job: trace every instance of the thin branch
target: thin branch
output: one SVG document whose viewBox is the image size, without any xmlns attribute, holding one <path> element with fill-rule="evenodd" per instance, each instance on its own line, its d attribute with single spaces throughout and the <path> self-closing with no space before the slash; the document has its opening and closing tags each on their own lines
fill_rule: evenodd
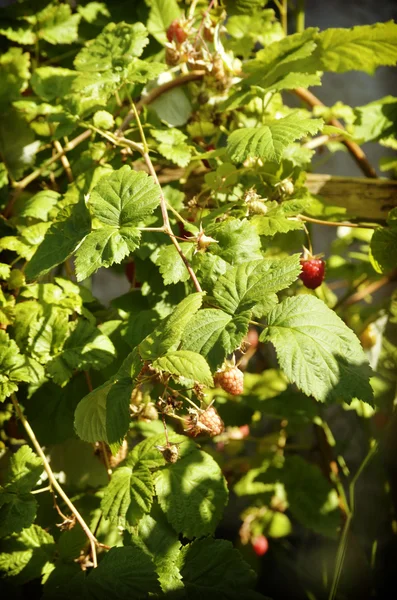
<svg viewBox="0 0 397 600">
<path fill-rule="evenodd" d="M 73 182 L 74 180 L 73 174 L 71 168 L 71 166 L 62 146 L 59 141 L 60 140 L 54 140 L 54 146 L 57 151 L 57 152 L 61 154 L 60 159 L 63 167 L 65 171 L 69 182 Z"/>
<path fill-rule="evenodd" d="M 202 79 L 206 72 L 203 69 L 198 71 L 195 71 L 182 75 L 155 88 L 145 96 L 138 102 L 136 104 L 136 108 L 138 112 L 145 106 L 150 104 L 160 96 L 165 93 L 176 87 L 178 87 L 190 82 Z M 131 121 L 134 117 L 134 112 L 132 108 L 124 119 L 121 125 L 116 132 L 119 137 L 128 126 Z"/>
<path fill-rule="evenodd" d="M 163 219 L 164 232 L 169 235 L 171 239 L 191 278 L 197 292 L 202 292 L 202 289 L 198 280 L 188 260 L 184 254 L 175 236 L 172 231 L 167 210 L 167 203 L 162 189 L 148 151 L 148 146 L 136 106 L 132 102 L 132 112 L 136 119 L 140 133 L 143 147 L 145 150 L 141 152 L 147 166 L 149 172 L 158 186 L 159 188 L 160 202 L 160 206 Z"/>
<path fill-rule="evenodd" d="M 335 227 L 343 227 L 358 228 L 375 229 L 378 225 L 363 224 L 359 223 L 358 224 L 349 222 L 341 222 L 327 221 L 314 218 L 303 215 L 298 215 L 298 218 L 302 221 L 328 226 Z"/>
<path fill-rule="evenodd" d="M 345 139 L 341 141 L 347 148 L 354 159 L 362 171 L 367 177 L 376 178 L 377 176 L 375 169 L 371 165 L 362 149 L 355 142 Z M 303 88 L 295 88 L 294 92 L 298 97 L 311 107 L 318 106 L 325 106 L 312 92 Z M 336 119 L 332 119 L 328 122 L 334 126 L 340 129 L 344 130 L 344 128 L 340 121 Z"/>
<path fill-rule="evenodd" d="M 343 306 L 350 306 L 362 300 L 367 296 L 374 293 L 384 286 L 388 284 L 397 279 L 397 270 L 394 270 L 389 274 L 374 282 L 350 296 L 343 302 Z"/>
<path fill-rule="evenodd" d="M 19 403 L 15 394 L 12 394 L 11 399 L 18 417 L 22 423 L 37 453 L 40 457 L 52 488 L 58 493 L 81 526 L 90 543 L 93 563 L 94 568 L 97 567 L 97 562 L 96 545 L 99 543 L 84 520 L 77 509 L 66 494 L 56 479 L 48 461 L 29 423 L 25 417 L 20 407 Z"/>
</svg>

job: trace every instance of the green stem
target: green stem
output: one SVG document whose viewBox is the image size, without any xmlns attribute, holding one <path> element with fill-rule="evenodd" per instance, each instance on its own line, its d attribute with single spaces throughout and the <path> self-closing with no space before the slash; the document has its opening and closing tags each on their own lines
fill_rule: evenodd
<svg viewBox="0 0 397 600">
<path fill-rule="evenodd" d="M 329 600 L 335 600 L 341 574 L 346 553 L 347 547 L 348 536 L 355 509 L 355 486 L 359 478 L 369 462 L 378 450 L 378 446 L 376 441 L 373 441 L 369 451 L 359 467 L 349 486 L 349 494 L 350 500 L 349 513 L 344 526 L 337 553 L 335 570 L 332 585 L 329 596 Z"/>
<path fill-rule="evenodd" d="M 301 33 L 304 31 L 305 27 L 305 0 L 297 0 L 295 15 L 296 21 L 296 31 L 297 33 Z"/>
</svg>

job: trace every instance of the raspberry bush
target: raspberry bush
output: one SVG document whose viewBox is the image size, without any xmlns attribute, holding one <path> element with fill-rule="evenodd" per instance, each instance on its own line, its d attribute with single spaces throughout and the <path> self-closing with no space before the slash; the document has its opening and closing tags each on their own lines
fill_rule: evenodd
<svg viewBox="0 0 397 600">
<path fill-rule="evenodd" d="M 329 598 L 384 597 L 396 546 L 392 523 L 397 506 L 393 484 L 397 338 L 397 297 L 393 289 L 397 270 L 397 185 L 372 166 L 360 146 L 368 141 L 396 149 L 397 100 L 390 95 L 359 107 L 321 102 L 309 88 L 320 86 L 324 73 L 343 74 L 359 68 L 368 74 L 397 63 L 397 24 L 390 22 L 339 29 L 304 28 L 303 2 L 226 0 L 60 1 L 10 2 L 0 13 L 0 229 L 0 482 L 0 571 L 5 597 L 117 599 L 136 598 Z M 362 178 L 329 177 L 325 159 L 341 150 L 363 170 Z M 378 165 L 392 177 L 397 164 L 390 152 Z M 334 234 L 329 245 L 319 247 L 324 230 Z M 312 174 L 321 157 L 324 173 Z M 361 486 L 371 472 L 371 491 Z"/>
</svg>

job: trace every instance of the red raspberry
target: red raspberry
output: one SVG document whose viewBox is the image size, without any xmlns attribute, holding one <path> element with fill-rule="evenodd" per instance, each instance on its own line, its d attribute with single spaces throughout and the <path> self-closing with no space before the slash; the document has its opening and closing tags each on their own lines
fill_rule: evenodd
<svg viewBox="0 0 397 600">
<path fill-rule="evenodd" d="M 166 33 L 168 41 L 170 42 L 174 41 L 180 44 L 184 42 L 187 38 L 187 34 L 181 25 L 179 20 L 175 19 L 168 28 Z"/>
<path fill-rule="evenodd" d="M 216 373 L 214 379 L 215 383 L 228 393 L 234 395 L 238 395 L 242 394 L 244 385 L 244 373 L 236 366 L 232 366 L 234 367 L 227 368 Z"/>
<path fill-rule="evenodd" d="M 252 546 L 255 552 L 258 556 L 261 556 L 265 554 L 268 550 L 269 546 L 267 538 L 262 535 L 257 537 L 252 540 Z"/>
<path fill-rule="evenodd" d="M 322 259 L 316 258 L 310 258 L 308 259 L 301 259 L 300 264 L 301 262 L 302 271 L 299 277 L 303 282 L 306 287 L 313 290 L 320 286 L 323 281 L 325 272 L 325 263 Z"/>
<path fill-rule="evenodd" d="M 185 421 L 186 426 L 185 430 L 190 437 L 196 437 L 200 435 L 206 434 L 212 437 L 221 434 L 224 430 L 224 424 L 217 411 L 215 408 L 211 406 L 202 412 L 189 415 Z"/>
<path fill-rule="evenodd" d="M 238 427 L 243 437 L 246 437 L 250 435 L 250 428 L 248 424 Z"/>
</svg>

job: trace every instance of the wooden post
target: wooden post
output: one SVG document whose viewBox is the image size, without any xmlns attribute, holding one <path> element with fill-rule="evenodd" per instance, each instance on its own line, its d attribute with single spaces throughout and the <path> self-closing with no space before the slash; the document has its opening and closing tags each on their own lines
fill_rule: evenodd
<svg viewBox="0 0 397 600">
<path fill-rule="evenodd" d="M 344 177 L 319 174 L 308 174 L 306 184 L 311 193 L 322 197 L 326 204 L 347 209 L 342 218 L 374 222 L 386 220 L 388 212 L 393 208 L 397 207 L 397 181 L 386 179 L 379 179 Z"/>
</svg>

